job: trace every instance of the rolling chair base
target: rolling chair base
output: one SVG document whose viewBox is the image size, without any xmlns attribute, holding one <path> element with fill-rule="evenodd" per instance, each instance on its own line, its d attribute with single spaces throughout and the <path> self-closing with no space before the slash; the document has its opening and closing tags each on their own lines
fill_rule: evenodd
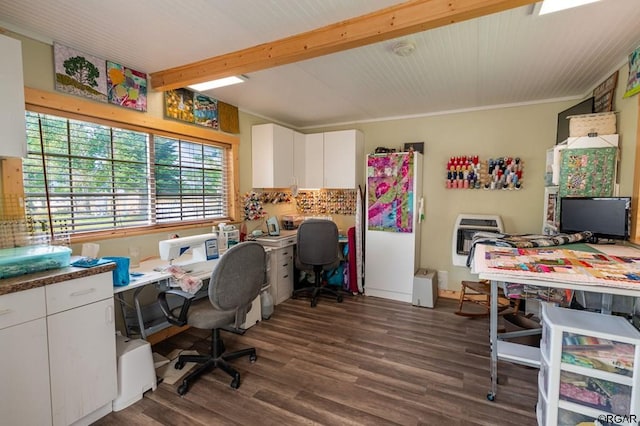
<svg viewBox="0 0 640 426">
<path fill-rule="evenodd" d="M 294 290 L 292 296 L 294 299 L 301 295 L 306 295 L 311 297 L 311 307 L 315 307 L 317 305 L 317 301 L 320 295 L 327 294 L 331 295 L 335 297 L 338 303 L 340 303 L 343 301 L 343 297 L 339 291 L 331 289 L 326 286 L 320 286 L 321 278 L 321 270 L 314 268 L 315 276 L 315 282 L 314 286 L 305 287 L 300 289 Z"/>
<path fill-rule="evenodd" d="M 175 365 L 178 370 L 182 369 L 187 362 L 194 362 L 200 364 L 197 369 L 187 375 L 177 389 L 178 395 L 184 395 L 188 390 L 191 383 L 202 374 L 216 368 L 220 369 L 232 377 L 230 388 L 237 389 L 240 385 L 240 374 L 227 362 L 245 356 L 249 356 L 250 362 L 253 363 L 257 360 L 256 348 L 250 348 L 224 354 L 225 347 L 223 342 L 220 337 L 220 330 L 215 328 L 212 332 L 211 354 L 207 355 L 180 355 Z"/>
</svg>

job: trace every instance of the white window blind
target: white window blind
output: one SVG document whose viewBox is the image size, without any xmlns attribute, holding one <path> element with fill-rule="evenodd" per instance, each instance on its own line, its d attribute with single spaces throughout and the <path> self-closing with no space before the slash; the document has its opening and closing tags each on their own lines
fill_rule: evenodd
<svg viewBox="0 0 640 426">
<path fill-rule="evenodd" d="M 23 163 L 24 186 L 27 214 L 37 223 L 48 223 L 52 237 L 74 234 L 152 225 L 156 224 L 227 217 L 225 149 L 217 147 L 154 135 L 148 133 L 27 111 L 27 127 L 28 156 Z"/>
<path fill-rule="evenodd" d="M 227 171 L 225 151 L 217 147 L 159 136 L 154 136 L 154 162 L 156 195 L 155 199 L 156 205 L 155 210 L 157 223 L 161 223 L 226 217 L 228 212 L 227 193 Z"/>
</svg>

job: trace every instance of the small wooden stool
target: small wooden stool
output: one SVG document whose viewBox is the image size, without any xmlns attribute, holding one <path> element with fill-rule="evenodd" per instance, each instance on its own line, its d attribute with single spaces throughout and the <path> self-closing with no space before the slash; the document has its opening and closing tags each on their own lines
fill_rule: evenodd
<svg viewBox="0 0 640 426">
<path fill-rule="evenodd" d="M 490 312 L 491 284 L 487 281 L 461 281 L 461 290 L 458 310 L 454 314 L 468 317 L 481 317 L 488 316 Z M 518 313 L 520 300 L 515 298 L 513 310 L 506 310 L 511 307 L 511 300 L 504 296 L 499 288 L 498 303 L 498 312 L 500 316 L 506 313 Z M 470 302 L 476 305 L 482 306 L 484 308 L 482 312 L 464 312 L 463 307 L 465 302 Z"/>
</svg>

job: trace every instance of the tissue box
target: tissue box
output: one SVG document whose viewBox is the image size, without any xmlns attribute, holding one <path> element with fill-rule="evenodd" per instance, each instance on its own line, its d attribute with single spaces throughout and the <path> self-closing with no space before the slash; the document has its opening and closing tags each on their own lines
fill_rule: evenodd
<svg viewBox="0 0 640 426">
<path fill-rule="evenodd" d="M 6 278 L 46 270 L 62 268 L 70 265 L 71 250 L 67 247 L 57 246 L 29 246 L 4 249 L 0 249 L 0 278 Z"/>
</svg>

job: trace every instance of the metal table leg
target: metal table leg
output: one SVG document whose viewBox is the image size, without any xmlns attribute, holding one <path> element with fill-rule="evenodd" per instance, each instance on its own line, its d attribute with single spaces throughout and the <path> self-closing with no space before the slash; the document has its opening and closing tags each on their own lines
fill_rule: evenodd
<svg viewBox="0 0 640 426">
<path fill-rule="evenodd" d="M 491 388 L 486 398 L 490 401 L 494 401 L 497 393 L 497 364 L 498 360 L 497 345 L 498 338 L 497 335 L 498 307 L 498 282 L 495 280 L 491 280 L 491 292 L 489 301 L 490 305 L 490 353 L 491 357 L 490 364 Z"/>
</svg>

